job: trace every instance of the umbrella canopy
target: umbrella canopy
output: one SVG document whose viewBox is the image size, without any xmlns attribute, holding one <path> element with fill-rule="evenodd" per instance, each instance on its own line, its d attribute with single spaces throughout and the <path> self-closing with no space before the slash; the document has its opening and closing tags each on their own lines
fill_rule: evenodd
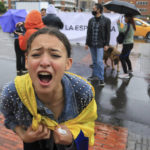
<svg viewBox="0 0 150 150">
<path fill-rule="evenodd" d="M 110 1 L 104 4 L 104 8 L 105 6 L 108 10 L 116 12 L 122 14 L 129 14 L 133 16 L 137 15 L 141 15 L 140 11 L 139 10 L 135 5 L 124 1 L 114 0 L 115 1 Z"/>
<path fill-rule="evenodd" d="M 0 16 L 0 24 L 2 28 L 3 32 L 7 32 L 11 33 L 14 32 L 16 23 L 25 21 L 25 18 L 27 14 L 26 10 L 24 9 L 17 10 L 13 9 L 9 9 L 4 15 Z"/>
</svg>

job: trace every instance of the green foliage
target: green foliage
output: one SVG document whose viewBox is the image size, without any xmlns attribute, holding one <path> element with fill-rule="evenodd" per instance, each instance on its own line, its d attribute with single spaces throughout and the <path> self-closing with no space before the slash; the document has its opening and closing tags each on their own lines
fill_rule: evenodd
<svg viewBox="0 0 150 150">
<path fill-rule="evenodd" d="M 5 7 L 3 2 L 0 2 L 0 13 L 5 13 L 6 11 L 6 7 Z"/>
</svg>

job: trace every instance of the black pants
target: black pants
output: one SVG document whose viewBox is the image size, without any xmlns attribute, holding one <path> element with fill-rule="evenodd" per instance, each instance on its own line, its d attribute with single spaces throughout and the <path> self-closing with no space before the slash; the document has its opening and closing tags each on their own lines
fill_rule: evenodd
<svg viewBox="0 0 150 150">
<path fill-rule="evenodd" d="M 42 140 L 31 143 L 24 143 L 24 150 L 66 150 L 64 146 L 60 145 L 55 146 L 57 145 L 54 143 L 53 132 L 54 131 L 51 131 L 51 135 L 49 139 Z M 69 149 L 72 150 L 76 150 L 74 149 Z"/>
<path fill-rule="evenodd" d="M 42 140 L 40 141 L 39 141 L 31 143 L 24 143 L 24 150 L 50 150 L 47 145 L 47 141 L 46 140 Z M 52 148 L 52 150 L 53 150 L 53 149 Z"/>
<path fill-rule="evenodd" d="M 53 132 L 51 132 L 51 137 L 49 139 L 37 141 L 32 143 L 23 143 L 24 145 L 24 150 L 76 150 L 75 142 L 73 142 L 71 146 L 68 147 L 63 145 L 57 144 L 57 145 L 54 143 Z"/>
<path fill-rule="evenodd" d="M 120 59 L 123 69 L 124 73 L 127 73 L 127 68 L 128 66 L 128 70 L 132 70 L 132 66 L 131 62 L 129 58 L 130 53 L 133 47 L 133 43 L 129 44 L 123 44 L 123 48 L 121 54 L 120 55 Z"/>
<path fill-rule="evenodd" d="M 15 38 L 14 45 L 16 56 L 16 68 L 18 71 L 22 70 L 26 70 L 25 67 L 25 51 L 22 51 L 19 46 L 19 41 L 20 40 L 16 39 Z"/>
</svg>

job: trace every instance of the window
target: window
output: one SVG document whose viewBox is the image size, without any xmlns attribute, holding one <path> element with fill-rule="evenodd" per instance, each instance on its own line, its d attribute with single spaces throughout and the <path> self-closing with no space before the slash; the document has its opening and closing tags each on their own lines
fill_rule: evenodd
<svg viewBox="0 0 150 150">
<path fill-rule="evenodd" d="M 138 9 L 142 12 L 147 12 L 147 9 L 145 8 L 140 8 Z"/>
<path fill-rule="evenodd" d="M 139 1 L 135 3 L 138 5 L 148 5 L 148 1 Z"/>
<path fill-rule="evenodd" d="M 135 24 L 139 26 L 142 26 L 142 23 L 139 21 L 135 20 Z"/>
</svg>

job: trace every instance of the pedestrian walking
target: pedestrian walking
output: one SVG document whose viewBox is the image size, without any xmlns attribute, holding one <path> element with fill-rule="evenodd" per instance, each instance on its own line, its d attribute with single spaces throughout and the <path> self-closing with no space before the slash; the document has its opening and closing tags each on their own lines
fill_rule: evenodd
<svg viewBox="0 0 150 150">
<path fill-rule="evenodd" d="M 89 20 L 88 25 L 86 41 L 85 49 L 88 49 L 88 47 L 90 48 L 93 64 L 93 69 L 92 76 L 88 78 L 89 81 L 94 80 L 98 80 L 100 86 L 104 86 L 104 69 L 103 58 L 104 50 L 107 50 L 109 45 L 110 37 L 110 26 L 111 24 L 110 19 L 106 18 L 102 13 L 103 11 L 103 7 L 101 4 L 97 3 L 96 3 L 93 8 L 92 14 L 95 16 L 93 17 Z"/>
<path fill-rule="evenodd" d="M 47 28 L 49 27 L 40 29 L 29 38 L 27 46 L 26 59 L 26 67 L 29 73 L 21 76 L 17 76 L 14 81 L 6 85 L 2 92 L 1 99 L 1 111 L 5 117 L 5 126 L 13 131 L 22 139 L 24 146 L 24 150 L 88 150 L 88 145 L 94 145 L 94 122 L 97 117 L 97 108 L 94 93 L 94 89 L 91 84 L 81 77 L 72 73 L 66 72 L 72 67 L 71 46 L 65 35 L 55 28 Z"/>
<path fill-rule="evenodd" d="M 55 6 L 51 4 L 50 4 L 46 10 L 46 16 L 42 18 L 43 21 L 46 26 L 50 26 L 55 27 L 59 29 L 62 29 L 64 25 L 60 18 L 56 15 L 57 12 Z"/>
<path fill-rule="evenodd" d="M 128 29 L 128 31 L 123 41 L 123 47 L 120 55 L 120 59 L 124 73 L 119 75 L 119 78 L 128 78 L 130 77 L 129 74 L 132 74 L 133 70 L 132 72 L 132 65 L 131 61 L 129 57 L 134 44 L 134 32 L 136 29 L 135 22 L 134 24 L 133 16 L 129 14 L 126 14 L 125 17 L 125 21 L 126 23 L 122 29 L 120 26 L 120 21 L 118 21 L 118 26 L 119 32 L 123 32 L 124 34 Z"/>
</svg>

